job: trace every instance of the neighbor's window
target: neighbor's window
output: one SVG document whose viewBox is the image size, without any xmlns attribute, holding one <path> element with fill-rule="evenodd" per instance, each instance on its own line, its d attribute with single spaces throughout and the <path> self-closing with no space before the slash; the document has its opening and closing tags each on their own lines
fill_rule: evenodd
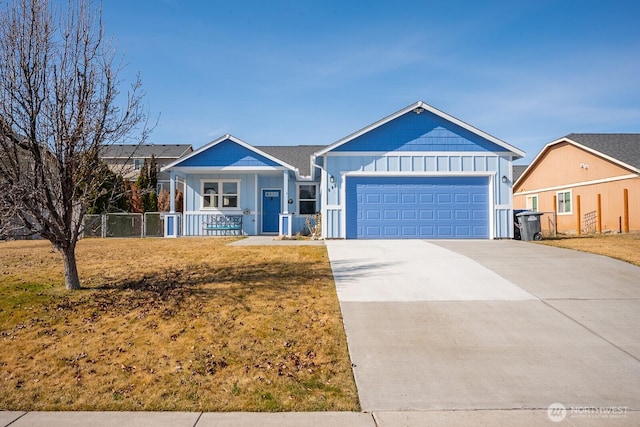
<svg viewBox="0 0 640 427">
<path fill-rule="evenodd" d="M 239 183 L 236 181 L 202 181 L 202 207 L 205 209 L 220 209 L 237 208 L 238 206 L 239 194 Z"/>
<path fill-rule="evenodd" d="M 134 170 L 140 170 L 142 167 L 144 163 L 144 159 L 134 159 Z"/>
<path fill-rule="evenodd" d="M 564 191 L 562 192 L 557 192 L 557 213 L 572 213 L 571 198 L 571 191 Z"/>
<path fill-rule="evenodd" d="M 316 195 L 317 185 L 313 184 L 304 184 L 299 186 L 298 192 L 299 208 L 299 214 L 315 214 L 317 211 L 317 204 Z"/>
<path fill-rule="evenodd" d="M 530 196 L 526 196 L 526 207 L 527 209 L 535 212 L 538 211 L 538 195 L 534 195 Z"/>
</svg>

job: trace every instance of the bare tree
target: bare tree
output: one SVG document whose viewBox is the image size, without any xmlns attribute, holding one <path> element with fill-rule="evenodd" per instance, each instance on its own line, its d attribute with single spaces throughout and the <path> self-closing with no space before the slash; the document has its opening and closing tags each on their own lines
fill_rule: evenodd
<svg viewBox="0 0 640 427">
<path fill-rule="evenodd" d="M 126 93 L 120 93 L 118 76 L 123 67 L 111 44 L 105 40 L 100 10 L 93 8 L 84 0 L 69 0 L 67 7 L 56 10 L 50 0 L 14 0 L 0 10 L 0 229 L 17 223 L 29 233 L 48 239 L 63 258 L 66 289 L 80 289 L 75 252 L 77 242 L 81 235 L 83 219 L 86 211 L 100 194 L 101 185 L 106 177 L 99 163 L 100 150 L 107 144 L 118 142 L 145 141 L 148 132 L 147 119 L 142 103 L 143 95 L 139 77 Z"/>
</svg>

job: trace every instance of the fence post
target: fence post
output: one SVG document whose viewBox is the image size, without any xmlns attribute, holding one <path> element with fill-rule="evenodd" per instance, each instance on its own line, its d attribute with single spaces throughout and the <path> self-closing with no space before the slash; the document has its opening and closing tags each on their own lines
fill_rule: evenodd
<svg viewBox="0 0 640 427">
<path fill-rule="evenodd" d="M 106 233 L 107 221 L 107 216 L 106 214 L 102 214 L 101 217 L 101 238 L 106 238 L 107 232 Z"/>
<path fill-rule="evenodd" d="M 597 195 L 597 230 L 598 234 L 602 234 L 602 225 L 601 204 L 601 195 L 599 192 Z"/>
<path fill-rule="evenodd" d="M 554 221 L 556 222 L 555 227 L 555 229 L 556 235 L 558 230 L 557 223 L 557 195 L 554 195 L 553 198 L 553 207 Z"/>
<path fill-rule="evenodd" d="M 581 234 L 581 212 L 580 199 L 580 195 L 576 195 L 576 201 L 577 221 L 577 235 L 580 236 Z"/>
<path fill-rule="evenodd" d="M 623 191 L 624 200 L 623 201 L 624 212 L 623 210 L 624 218 L 624 231 L 625 233 L 629 233 L 629 212 L 628 193 L 628 189 L 625 188 Z"/>
</svg>

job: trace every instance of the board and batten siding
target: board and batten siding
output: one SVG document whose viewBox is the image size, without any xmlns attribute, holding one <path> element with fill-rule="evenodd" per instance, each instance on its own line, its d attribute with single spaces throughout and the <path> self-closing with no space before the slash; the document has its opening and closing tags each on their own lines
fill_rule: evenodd
<svg viewBox="0 0 640 427">
<path fill-rule="evenodd" d="M 243 215 L 243 235 L 257 235 L 262 233 L 262 190 L 281 190 L 281 212 L 287 211 L 294 212 L 292 219 L 292 226 L 293 234 L 303 231 L 306 226 L 306 215 L 295 214 L 298 205 L 297 194 L 297 182 L 294 175 L 290 173 L 288 178 L 286 192 L 283 171 L 262 171 L 258 173 L 245 173 L 225 172 L 189 174 L 185 179 L 185 201 L 182 233 L 186 236 L 204 235 L 202 224 L 208 215 L 215 214 Z M 203 180 L 236 180 L 240 182 L 240 199 L 238 208 L 225 210 L 207 209 L 202 208 L 201 184 Z M 315 184 L 319 185 L 319 182 L 304 181 L 304 183 Z M 245 209 L 250 210 L 249 214 L 242 214 Z M 287 203 L 288 199 L 292 200 L 291 204 Z"/>
<path fill-rule="evenodd" d="M 345 238 L 344 190 L 345 176 L 351 173 L 379 173 L 424 176 L 430 176 L 458 174 L 462 176 L 483 173 L 492 178 L 493 188 L 490 189 L 490 202 L 493 209 L 493 228 L 491 238 L 507 238 L 512 237 L 511 205 L 512 163 L 510 154 L 500 155 L 488 152 L 468 153 L 421 153 L 367 154 L 342 152 L 325 154 L 326 185 L 323 189 L 323 209 L 325 238 Z M 502 176 L 507 176 L 507 183 L 502 183 Z M 333 176 L 334 183 L 330 183 L 329 176 Z"/>
</svg>

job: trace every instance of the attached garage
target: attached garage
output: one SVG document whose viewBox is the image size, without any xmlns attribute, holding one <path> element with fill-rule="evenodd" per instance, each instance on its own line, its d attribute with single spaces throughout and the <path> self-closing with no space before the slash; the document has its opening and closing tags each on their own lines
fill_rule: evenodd
<svg viewBox="0 0 640 427">
<path fill-rule="evenodd" d="M 489 177 L 485 176 L 454 176 L 434 177 L 386 176 L 346 176 L 346 237 L 364 239 L 406 239 L 413 238 L 436 239 L 485 239 L 490 237 Z"/>
<path fill-rule="evenodd" d="M 523 157 L 525 153 L 507 143 L 429 105 L 420 101 L 351 134 L 314 154 L 317 168 L 321 173 L 320 197 L 322 220 L 322 238 L 372 239 L 484 239 L 509 238 L 513 236 L 512 181 L 512 165 L 514 160 Z"/>
</svg>

